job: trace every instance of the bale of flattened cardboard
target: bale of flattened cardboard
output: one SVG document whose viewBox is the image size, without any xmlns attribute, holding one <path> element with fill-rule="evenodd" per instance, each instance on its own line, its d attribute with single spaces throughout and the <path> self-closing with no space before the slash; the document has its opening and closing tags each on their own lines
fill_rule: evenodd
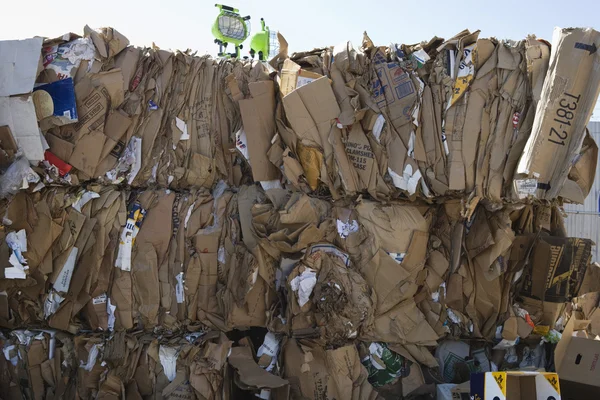
<svg viewBox="0 0 600 400">
<path fill-rule="evenodd" d="M 284 186 L 308 193 L 325 194 L 335 199 L 364 193 L 375 199 L 461 196 L 470 197 L 475 205 L 480 198 L 495 204 L 530 197 L 583 201 L 593 180 L 597 145 L 584 132 L 600 87 L 593 72 L 598 54 L 594 51 L 598 34 L 592 29 L 559 29 L 553 46 L 532 36 L 518 42 L 479 38 L 479 32 L 462 31 L 446 41 L 437 37 L 421 44 L 378 47 L 365 35 L 360 51 L 348 44 L 277 58 L 270 63 L 232 60 L 219 61 L 191 54 L 130 46 L 128 40 L 112 27 L 95 30 L 86 27 L 83 37 L 73 34 L 43 41 L 2 42 L 22 66 L 23 76 L 21 87 L 6 87 L 1 96 L 31 93 L 27 126 L 14 126 L 12 113 L 20 112 L 10 104 L 2 107 L 6 126 L 16 140 L 7 140 L 7 155 L 18 145 L 33 164 L 43 160 L 38 171 L 46 183 L 75 184 L 92 179 L 143 187 L 156 184 L 174 189 L 211 187 L 222 179 L 232 186 L 259 181 L 265 189 Z M 560 168 L 550 168 L 542 180 L 539 162 L 531 158 L 542 153 L 541 144 L 566 152 Z M 581 94 L 559 84 L 565 79 L 572 83 L 591 82 Z M 553 97 L 558 86 L 566 92 L 561 108 Z M 559 135 L 555 138 L 541 140 L 551 128 Z M 532 180 L 540 180 L 544 197 Z M 13 185 L 3 196 L 19 189 Z M 21 178 L 30 171 L 18 170 Z M 555 128 L 547 124 L 564 121 Z"/>
<path fill-rule="evenodd" d="M 396 197 L 401 193 L 407 196 L 437 197 L 460 193 L 500 204 L 504 200 L 519 200 L 513 193 L 513 177 L 518 161 L 526 156 L 524 150 L 536 119 L 545 112 L 538 103 L 549 95 L 542 93 L 545 78 L 554 73 L 549 68 L 551 52 L 549 44 L 532 36 L 520 42 L 478 38 L 479 32 L 463 31 L 448 40 L 434 38 L 428 43 L 377 48 L 366 35 L 360 52 L 350 44 L 293 55 L 291 59 L 278 64 L 278 80 L 282 105 L 272 107 L 273 101 L 259 103 L 255 100 L 241 100 L 240 107 L 246 110 L 253 101 L 255 112 L 242 112 L 242 125 L 251 127 L 239 135 L 242 150 L 249 149 L 248 155 L 272 144 L 266 154 L 295 188 L 306 191 L 326 187 L 334 198 L 365 192 L 377 199 Z M 577 166 L 562 194 L 565 199 L 578 202 L 589 192 L 589 175 L 594 170 L 596 146 L 588 140 L 582 149 L 580 141 L 571 153 L 580 155 L 566 167 L 566 174 L 573 164 Z M 249 93 L 250 86 L 267 85 L 263 75 L 260 82 L 252 83 L 262 67 L 256 66 L 243 77 L 233 73 L 227 80 L 231 93 Z M 257 116 L 270 106 L 278 127 L 273 134 L 273 120 L 261 119 L 265 125 L 257 129 Z M 556 46 L 552 56 L 559 52 L 567 60 L 572 49 Z M 595 90 L 582 94 L 593 104 L 597 98 Z M 260 157 L 253 169 L 264 170 L 264 158 Z M 563 179 L 550 199 L 560 197 Z M 575 29 L 575 33 L 592 35 L 591 30 Z M 574 63 L 564 69 L 575 74 Z M 273 175 L 261 175 L 259 180 L 272 179 Z M 589 116 L 586 112 L 581 121 L 588 122 Z M 588 73 L 591 67 L 581 66 Z"/>
<path fill-rule="evenodd" d="M 185 336 L 159 337 L 146 334 L 126 334 L 122 332 L 110 336 L 89 334 L 75 336 L 75 349 L 79 364 L 77 379 L 77 394 L 81 399 L 102 398 L 131 398 L 135 399 L 150 398 L 181 399 L 221 399 L 224 383 L 223 378 L 227 355 L 231 348 L 231 342 L 219 331 L 189 331 Z"/>
<path fill-rule="evenodd" d="M 243 186 L 236 190 L 222 182 L 213 189 L 178 192 L 161 189 L 130 191 L 96 184 L 78 188 L 52 188 L 33 193 L 21 192 L 2 205 L 3 225 L 0 253 L 3 267 L 0 282 L 0 323 L 5 329 L 37 324 L 75 333 L 81 330 L 178 329 L 197 322 L 222 331 L 268 326 L 273 332 L 298 337 L 325 338 L 331 345 L 357 339 L 416 347 L 410 353 L 424 364 L 427 359 L 415 354 L 448 334 L 493 339 L 497 325 L 506 320 L 514 295 L 519 295 L 530 314 L 537 316 L 554 303 L 558 307 L 579 294 L 586 277 L 596 271 L 589 267 L 592 241 L 565 237 L 562 217 L 555 206 L 511 205 L 493 212 L 479 204 L 467 222 L 461 217 L 462 203 L 457 200 L 437 205 L 398 203 L 383 204 L 367 200 L 343 207 L 303 194 L 282 189 L 263 190 L 259 185 Z M 549 326 L 555 318 L 541 318 Z"/>
<path fill-rule="evenodd" d="M 5 356 L 0 357 L 0 386 L 2 398 L 21 398 L 42 399 L 75 398 L 77 389 L 77 375 L 79 366 L 73 339 L 70 335 L 63 332 L 52 330 L 31 330 L 22 329 L 11 331 L 7 336 L 1 335 L 0 342 Z"/>
</svg>

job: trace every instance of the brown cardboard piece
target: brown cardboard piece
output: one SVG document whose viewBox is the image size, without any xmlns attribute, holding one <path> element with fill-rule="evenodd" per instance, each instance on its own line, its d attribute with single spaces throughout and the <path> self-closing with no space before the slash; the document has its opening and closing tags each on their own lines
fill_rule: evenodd
<svg viewBox="0 0 600 400">
<path fill-rule="evenodd" d="M 140 49 L 132 46 L 130 46 L 116 56 L 115 61 L 115 67 L 120 68 L 123 78 L 123 90 L 129 90 L 131 82 L 136 71 L 137 65 L 139 61 L 141 53 Z"/>
<path fill-rule="evenodd" d="M 554 360 L 557 372 L 561 380 L 561 388 L 564 381 L 568 382 L 568 386 L 567 393 L 572 396 L 576 393 L 583 395 L 584 393 L 590 395 L 594 394 L 597 397 L 600 393 L 599 376 L 600 378 L 600 365 L 598 365 L 598 359 L 600 355 L 600 341 L 594 340 L 594 336 L 587 331 L 589 327 L 590 321 L 580 319 L 574 314 L 568 322 L 556 347 L 554 355 Z M 568 397 L 569 398 L 593 398 L 591 397 Z"/>
<path fill-rule="evenodd" d="M 109 91 L 103 87 L 93 88 L 88 95 L 83 98 L 79 97 L 80 92 L 83 91 L 82 86 L 76 85 L 77 105 L 79 116 L 78 122 L 71 127 L 67 127 L 60 129 L 69 132 L 73 129 L 73 136 L 64 138 L 75 141 L 84 135 L 96 130 L 103 131 L 106 117 L 111 99 Z"/>
<path fill-rule="evenodd" d="M 290 59 L 285 59 L 281 71 L 281 75 L 279 87 L 282 96 L 286 96 L 294 90 L 322 77 L 323 75 L 304 70 L 297 64 Z"/>
<path fill-rule="evenodd" d="M 290 338 L 283 341 L 283 354 L 284 376 L 290 383 L 291 398 L 302 398 L 314 400 L 323 399 L 345 399 L 374 400 L 379 397 L 367 380 L 367 372 L 360 362 L 359 356 L 355 346 L 351 345 L 341 347 L 335 350 L 326 350 L 319 345 L 317 341 L 301 340 Z"/>
<path fill-rule="evenodd" d="M 7 167 L 11 164 L 14 159 L 14 157 L 18 150 L 17 144 L 13 136 L 9 126 L 0 126 L 0 167 Z"/>
<path fill-rule="evenodd" d="M 73 144 L 54 135 L 48 133 L 46 136 L 46 139 L 49 145 L 49 150 L 55 155 L 62 160 L 69 160 L 74 149 L 74 145 Z"/>
<path fill-rule="evenodd" d="M 345 142 L 345 148 L 348 159 L 352 164 L 355 170 L 360 182 L 358 189 L 362 191 L 366 189 L 374 198 L 378 198 L 378 190 L 384 193 L 388 193 L 387 186 L 383 181 L 383 177 L 380 175 L 377 163 L 371 145 L 360 124 L 353 124 L 351 129 Z M 342 170 L 340 174 L 346 173 Z M 338 161 L 338 166 L 342 165 Z M 336 158 L 339 156 L 336 153 Z"/>
<path fill-rule="evenodd" d="M 102 131 L 92 131 L 83 135 L 77 142 L 68 160 L 69 163 L 87 175 L 93 177 L 97 166 L 100 160 L 101 155 L 106 139 L 106 137 Z"/>
<path fill-rule="evenodd" d="M 271 80 L 249 83 L 249 88 L 252 98 L 239 101 L 240 109 L 244 127 L 247 137 L 247 143 L 250 161 L 252 169 L 253 177 L 255 181 L 268 181 L 277 179 L 281 176 L 276 166 L 272 164 L 267 156 L 275 131 L 275 109 L 274 84 Z"/>
<path fill-rule="evenodd" d="M 480 207 L 474 219 L 473 224 L 465 239 L 465 245 L 467 249 L 469 257 L 473 258 L 473 263 L 483 272 L 487 280 L 491 281 L 497 278 L 506 271 L 506 261 L 500 262 L 498 257 L 506 256 L 510 249 L 514 239 L 514 234 L 510 226 L 510 219 L 506 213 L 495 213 L 490 217 L 483 207 Z"/>
<path fill-rule="evenodd" d="M 242 347 L 233 347 L 227 359 L 229 364 L 236 370 L 242 383 L 252 388 L 258 389 L 269 388 L 273 388 L 271 389 L 282 387 L 288 384 L 288 381 L 270 373 L 258 365 L 254 359 L 250 347 L 240 346 Z"/>
<path fill-rule="evenodd" d="M 394 128 L 399 129 L 412 121 L 412 111 L 418 96 L 414 84 L 411 79 L 410 74 L 406 72 L 395 62 L 387 62 L 387 56 L 382 49 L 377 49 L 373 57 L 373 67 L 375 70 L 374 78 L 372 82 L 373 94 L 373 99 L 379 108 L 385 108 L 388 117 Z"/>
<path fill-rule="evenodd" d="M 120 68 L 115 68 L 108 71 L 92 75 L 91 82 L 94 87 L 104 87 L 109 94 L 111 102 L 110 103 L 110 109 L 116 109 L 124 102 L 124 81 L 122 72 Z"/>
<path fill-rule="evenodd" d="M 586 126 L 589 120 L 600 91 L 600 54 L 596 50 L 600 42 L 600 33 L 590 28 L 571 28 L 565 29 L 555 28 L 549 69 L 545 80 L 532 131 L 516 170 L 513 183 L 517 195 L 521 198 L 531 195 L 543 199 L 554 199 L 559 195 L 562 187 L 567 179 L 574 157 L 578 154 L 586 133 Z"/>
<path fill-rule="evenodd" d="M 589 194 L 594 182 L 598 157 L 598 147 L 591 135 L 587 132 L 581 149 L 572 168 L 569 173 L 568 178 L 560 192 L 560 196 L 565 199 L 574 203 L 583 204 L 586 198 Z"/>
<path fill-rule="evenodd" d="M 323 154 L 325 165 L 330 165 L 333 148 L 329 140 L 331 130 L 335 123 L 335 119 L 340 115 L 340 110 L 329 81 L 326 77 L 322 77 L 291 92 L 283 98 L 283 103 L 289 123 L 298 138 L 305 146 L 319 149 Z M 299 155 L 302 164 L 303 156 Z M 321 172 L 321 180 L 325 178 Z"/>
<path fill-rule="evenodd" d="M 115 29 L 108 27 L 95 30 L 86 25 L 84 28 L 84 34 L 91 37 L 100 57 L 107 58 L 112 58 L 118 54 L 129 45 L 129 40 L 123 35 Z"/>
</svg>

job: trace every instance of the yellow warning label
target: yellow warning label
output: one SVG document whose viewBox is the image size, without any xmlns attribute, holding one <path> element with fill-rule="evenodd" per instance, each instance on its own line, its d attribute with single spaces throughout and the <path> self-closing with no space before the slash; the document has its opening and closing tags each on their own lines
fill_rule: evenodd
<svg viewBox="0 0 600 400">
<path fill-rule="evenodd" d="M 546 379 L 552 386 L 556 392 L 560 395 L 559 379 L 557 374 L 555 373 L 545 373 L 544 375 Z"/>
<path fill-rule="evenodd" d="M 501 391 L 504 396 L 506 396 L 506 384 L 507 376 L 506 372 L 492 372 L 492 376 L 493 376 Z"/>
<path fill-rule="evenodd" d="M 476 59 L 476 55 L 477 51 L 476 44 L 469 45 L 463 51 L 463 59 L 460 63 L 458 73 L 454 83 L 452 95 L 449 106 L 451 106 L 459 100 L 467 90 L 474 78 L 475 74 L 474 64 L 473 60 Z"/>
</svg>

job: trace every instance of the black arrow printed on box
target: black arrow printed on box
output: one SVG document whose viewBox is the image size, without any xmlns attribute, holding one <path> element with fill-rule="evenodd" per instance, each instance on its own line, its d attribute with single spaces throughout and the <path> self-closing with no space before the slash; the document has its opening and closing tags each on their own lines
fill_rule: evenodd
<svg viewBox="0 0 600 400">
<path fill-rule="evenodd" d="M 596 52 L 597 51 L 597 47 L 595 43 L 589 44 L 582 43 L 580 42 L 576 42 L 574 47 L 578 49 L 589 51 L 590 55 Z"/>
</svg>

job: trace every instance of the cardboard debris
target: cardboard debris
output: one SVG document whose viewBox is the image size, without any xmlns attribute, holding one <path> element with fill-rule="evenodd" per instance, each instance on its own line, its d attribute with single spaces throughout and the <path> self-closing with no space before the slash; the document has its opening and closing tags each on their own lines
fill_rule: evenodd
<svg viewBox="0 0 600 400">
<path fill-rule="evenodd" d="M 365 33 L 360 51 L 349 43 L 288 55 L 286 40 L 279 34 L 281 52 L 269 62 L 198 57 L 191 53 L 130 46 L 127 38 L 113 28 L 85 28 L 83 37 L 70 33 L 55 39 L 0 42 L 0 310 L 0 371 L 0 392 L 8 398 L 238 399 L 360 399 L 466 396 L 469 387 L 482 398 L 525 398 L 596 391 L 594 337 L 600 333 L 598 266 L 591 263 L 592 240 L 566 236 L 562 207 L 565 202 L 583 203 L 593 184 L 599 148 L 585 128 L 600 90 L 597 65 L 600 34 L 592 29 L 558 29 L 551 44 L 532 35 L 519 41 L 480 38 L 480 32 L 465 30 L 447 40 L 435 37 L 428 42 L 377 47 Z"/>
</svg>

